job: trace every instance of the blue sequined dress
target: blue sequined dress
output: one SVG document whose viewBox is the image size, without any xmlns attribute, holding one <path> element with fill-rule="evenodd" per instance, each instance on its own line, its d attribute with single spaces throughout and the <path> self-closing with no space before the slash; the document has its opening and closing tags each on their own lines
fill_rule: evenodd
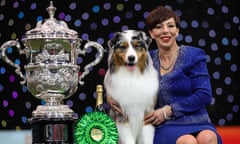
<svg viewBox="0 0 240 144">
<path fill-rule="evenodd" d="M 172 71 L 168 73 L 163 75 L 159 74 L 160 84 L 160 90 L 157 103 L 156 108 L 159 108 L 165 105 L 171 105 L 173 113 L 173 115 L 170 120 L 165 121 L 164 123 L 156 127 L 155 133 L 154 144 L 175 144 L 178 137 L 185 134 L 195 134 L 202 130 L 208 129 L 215 131 L 218 137 L 218 144 L 222 143 L 221 139 L 216 130 L 210 119 L 207 111 L 205 107 L 211 103 L 212 97 L 211 84 L 206 62 L 206 56 L 204 50 L 195 47 L 189 46 L 181 46 L 179 50 L 179 54 L 176 62 Z M 154 67 L 159 71 L 160 68 L 159 53 L 158 49 L 150 51 L 150 54 L 153 59 Z"/>
</svg>

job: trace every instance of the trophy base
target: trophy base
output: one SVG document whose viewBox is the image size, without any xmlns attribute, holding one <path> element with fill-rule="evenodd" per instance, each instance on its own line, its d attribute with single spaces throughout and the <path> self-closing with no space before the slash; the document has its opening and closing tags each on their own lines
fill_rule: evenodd
<svg viewBox="0 0 240 144">
<path fill-rule="evenodd" d="M 68 105 L 56 104 L 58 105 L 41 105 L 37 106 L 37 109 L 36 110 L 32 112 L 32 116 L 35 118 L 72 118 L 74 114 L 73 110 L 70 109 Z"/>
<path fill-rule="evenodd" d="M 31 125 L 32 129 L 32 144 L 74 144 L 74 128 L 76 120 L 77 119 L 71 118 L 34 118 L 34 117 L 28 120 Z"/>
</svg>

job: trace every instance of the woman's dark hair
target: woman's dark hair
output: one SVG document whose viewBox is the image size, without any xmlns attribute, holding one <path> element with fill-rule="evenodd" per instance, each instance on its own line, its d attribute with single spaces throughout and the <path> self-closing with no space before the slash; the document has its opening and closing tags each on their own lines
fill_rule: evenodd
<svg viewBox="0 0 240 144">
<path fill-rule="evenodd" d="M 147 17 L 146 20 L 146 26 L 148 30 L 151 30 L 157 26 L 155 25 L 162 23 L 164 21 L 169 19 L 170 18 L 174 18 L 174 19 L 176 23 L 176 27 L 179 28 L 180 24 L 180 20 L 179 16 L 177 16 L 175 12 L 163 6 L 158 6 L 158 7 L 151 11 Z"/>
</svg>

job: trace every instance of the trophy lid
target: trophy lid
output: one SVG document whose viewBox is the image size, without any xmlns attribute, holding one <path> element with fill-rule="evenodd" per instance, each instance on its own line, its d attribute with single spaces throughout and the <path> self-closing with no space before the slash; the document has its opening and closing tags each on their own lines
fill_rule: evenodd
<svg viewBox="0 0 240 144">
<path fill-rule="evenodd" d="M 47 9 L 47 10 L 49 14 L 49 18 L 43 21 L 41 21 L 37 22 L 37 24 L 35 28 L 26 32 L 26 39 L 44 39 L 49 38 L 66 39 L 74 39 L 78 38 L 78 34 L 76 31 L 69 29 L 67 25 L 64 21 L 60 21 L 55 19 L 54 16 L 56 9 L 57 8 L 53 6 L 53 2 L 51 1 L 50 0 L 50 5 Z"/>
</svg>

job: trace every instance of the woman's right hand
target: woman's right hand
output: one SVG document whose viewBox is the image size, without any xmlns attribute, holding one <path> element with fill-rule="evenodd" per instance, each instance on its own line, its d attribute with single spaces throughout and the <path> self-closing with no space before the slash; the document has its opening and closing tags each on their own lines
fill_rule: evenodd
<svg viewBox="0 0 240 144">
<path fill-rule="evenodd" d="M 117 101 L 112 98 L 111 96 L 107 96 L 107 102 L 111 108 L 114 112 L 119 114 L 122 115 L 123 115 L 123 112 L 120 106 L 117 102 Z"/>
</svg>

